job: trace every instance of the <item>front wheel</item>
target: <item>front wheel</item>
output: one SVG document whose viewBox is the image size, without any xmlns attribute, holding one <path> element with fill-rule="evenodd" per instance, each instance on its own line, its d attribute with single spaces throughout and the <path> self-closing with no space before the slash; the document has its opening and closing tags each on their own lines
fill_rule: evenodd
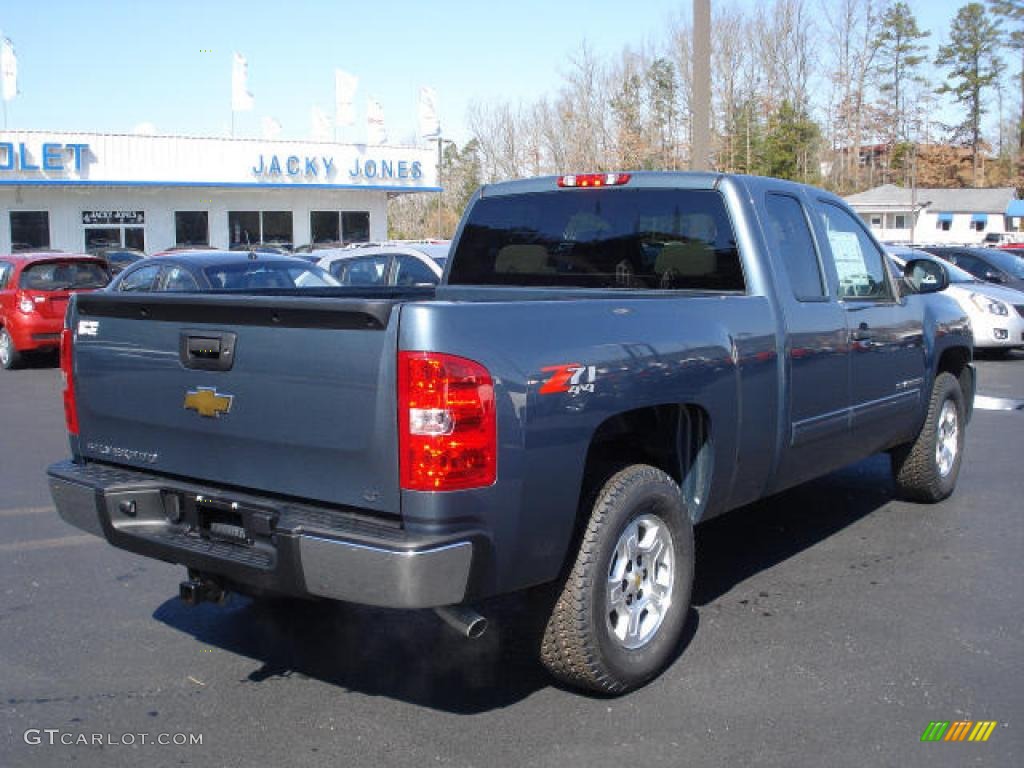
<svg viewBox="0 0 1024 768">
<path fill-rule="evenodd" d="M 631 465 L 608 478 L 596 496 L 576 561 L 562 589 L 545 629 L 540 659 L 555 677 L 570 685 L 606 693 L 621 693 L 642 685 L 663 670 L 671 660 L 679 644 L 690 602 L 694 565 L 693 528 L 678 485 L 665 472 L 648 465 Z"/>
<path fill-rule="evenodd" d="M 962 460 L 965 437 L 966 411 L 963 393 L 956 377 L 945 371 L 936 377 L 925 421 L 915 441 L 896 448 L 891 453 L 893 471 L 900 496 L 909 500 L 928 502 L 936 502 L 947 498 L 955 488 Z"/>
<path fill-rule="evenodd" d="M 8 370 L 18 368 L 21 364 L 22 360 L 22 356 L 16 349 L 11 336 L 6 328 L 0 328 L 0 367 Z"/>
</svg>

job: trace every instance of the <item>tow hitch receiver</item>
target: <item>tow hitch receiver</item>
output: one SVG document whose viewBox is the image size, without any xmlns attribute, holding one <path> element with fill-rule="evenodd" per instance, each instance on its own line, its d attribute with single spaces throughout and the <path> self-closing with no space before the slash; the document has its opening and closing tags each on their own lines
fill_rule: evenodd
<svg viewBox="0 0 1024 768">
<path fill-rule="evenodd" d="M 179 590 L 179 596 L 184 603 L 190 606 L 195 606 L 203 602 L 214 602 L 222 604 L 226 601 L 227 594 L 219 584 L 214 580 L 190 573 L 190 578 L 180 583 Z"/>
</svg>

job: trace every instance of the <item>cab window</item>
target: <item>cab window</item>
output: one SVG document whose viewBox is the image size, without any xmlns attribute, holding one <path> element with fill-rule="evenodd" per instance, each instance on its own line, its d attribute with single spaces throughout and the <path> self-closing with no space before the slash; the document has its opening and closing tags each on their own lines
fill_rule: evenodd
<svg viewBox="0 0 1024 768">
<path fill-rule="evenodd" d="M 436 285 L 440 278 L 425 264 L 415 257 L 404 255 L 399 255 L 396 260 L 396 271 L 395 284 L 399 286 Z"/>
<path fill-rule="evenodd" d="M 198 284 L 193 276 L 185 268 L 178 266 L 174 266 L 166 269 L 160 290 L 164 292 L 193 292 L 199 290 Z"/>
<path fill-rule="evenodd" d="M 160 271 L 160 265 L 148 265 L 129 273 L 124 277 L 118 286 L 118 291 L 125 292 L 147 292 L 152 291 L 157 277 Z"/>
<path fill-rule="evenodd" d="M 819 209 L 826 234 L 826 241 L 839 277 L 838 298 L 848 300 L 890 300 L 892 295 L 885 271 L 882 254 L 856 218 L 841 208 L 826 201 L 820 201 Z"/>
<path fill-rule="evenodd" d="M 793 295 L 799 301 L 815 300 L 825 296 L 824 283 L 814 243 L 802 205 L 795 197 L 771 192 L 765 197 L 766 223 L 765 230 L 772 249 L 783 260 Z"/>
<path fill-rule="evenodd" d="M 388 265 L 390 258 L 389 254 L 367 257 L 337 260 L 330 265 L 330 272 L 343 285 L 368 286 L 386 286 Z"/>
</svg>

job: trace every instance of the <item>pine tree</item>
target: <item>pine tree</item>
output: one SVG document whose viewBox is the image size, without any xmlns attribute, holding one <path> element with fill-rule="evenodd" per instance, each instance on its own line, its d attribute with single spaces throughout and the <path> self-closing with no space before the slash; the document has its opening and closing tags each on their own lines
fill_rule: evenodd
<svg viewBox="0 0 1024 768">
<path fill-rule="evenodd" d="M 986 111 L 984 98 L 987 90 L 994 85 L 999 69 L 997 52 L 1002 39 L 999 29 L 980 3 L 972 2 L 960 8 L 951 25 L 949 44 L 940 47 L 935 62 L 936 67 L 948 68 L 948 80 L 936 91 L 941 94 L 951 94 L 954 101 L 966 108 L 966 118 L 955 130 L 957 135 L 969 137 L 975 186 L 979 184 L 979 155 L 981 143 L 981 120 Z"/>
<path fill-rule="evenodd" d="M 901 1 L 893 4 L 883 13 L 879 21 L 881 29 L 877 37 L 879 65 L 877 71 L 881 78 L 879 89 L 882 94 L 892 94 L 892 119 L 890 137 L 892 143 L 909 141 L 910 134 L 906 103 L 908 86 L 913 83 L 923 83 L 926 79 L 920 74 L 921 65 L 928 59 L 923 53 L 928 48 L 922 41 L 930 36 L 930 31 L 919 29 L 916 18 L 907 4 Z"/>
<path fill-rule="evenodd" d="M 1024 0 L 989 0 L 989 6 L 992 12 L 1006 22 L 1015 26 L 1006 37 L 1005 43 L 1011 50 L 1019 51 L 1021 58 L 1021 70 L 1018 76 L 1021 88 L 1021 112 L 1018 125 L 1018 149 L 1024 155 Z"/>
</svg>

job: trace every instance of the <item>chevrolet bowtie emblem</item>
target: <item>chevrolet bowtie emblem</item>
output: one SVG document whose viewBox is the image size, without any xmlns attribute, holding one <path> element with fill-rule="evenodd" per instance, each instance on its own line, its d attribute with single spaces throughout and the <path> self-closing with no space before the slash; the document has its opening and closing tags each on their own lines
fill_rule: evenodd
<svg viewBox="0 0 1024 768">
<path fill-rule="evenodd" d="M 197 389 L 187 391 L 184 402 L 184 409 L 193 410 L 203 417 L 212 418 L 217 418 L 230 411 L 233 400 L 233 395 L 218 394 L 216 388 L 204 387 L 198 387 Z"/>
</svg>

